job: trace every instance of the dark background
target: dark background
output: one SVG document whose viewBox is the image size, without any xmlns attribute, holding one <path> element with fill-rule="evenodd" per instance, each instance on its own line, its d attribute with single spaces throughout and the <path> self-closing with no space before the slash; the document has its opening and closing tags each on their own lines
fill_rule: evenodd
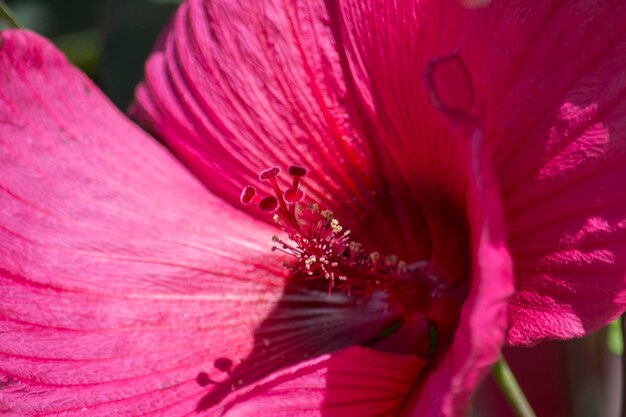
<svg viewBox="0 0 626 417">
<path fill-rule="evenodd" d="M 95 80 L 105 93 L 121 110 L 126 110 L 132 99 L 135 87 L 142 77 L 144 63 L 161 31 L 181 0 L 6 0 L 21 26 L 35 31 L 51 39 L 74 63 Z M 9 27 L 5 24 L 0 23 L 0 28 Z"/>
</svg>

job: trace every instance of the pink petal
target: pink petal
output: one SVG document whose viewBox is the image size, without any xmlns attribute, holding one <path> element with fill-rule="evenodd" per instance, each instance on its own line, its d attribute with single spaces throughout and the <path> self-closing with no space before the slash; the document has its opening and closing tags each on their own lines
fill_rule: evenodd
<svg viewBox="0 0 626 417">
<path fill-rule="evenodd" d="M 494 154 L 494 163 L 503 196 L 508 234 L 507 242 L 514 259 L 517 292 L 510 307 L 511 328 L 508 337 L 509 343 L 528 344 L 544 338 L 569 338 L 586 334 L 603 327 L 626 309 L 626 195 L 623 184 L 626 179 L 625 101 L 626 81 L 623 59 L 626 48 L 626 33 L 621 29 L 626 15 L 626 6 L 619 0 L 590 5 L 583 1 L 554 1 L 542 3 L 540 7 L 521 4 L 493 4 L 492 11 L 477 15 L 472 23 L 493 30 L 491 39 L 468 40 L 468 65 L 486 95 L 487 141 Z M 501 15 L 510 16 L 504 25 Z M 487 51 L 479 58 L 478 50 Z"/>
<path fill-rule="evenodd" d="M 225 417 L 253 416 L 315 416 L 332 417 L 355 416 L 395 416 L 402 407 L 407 393 L 412 389 L 426 362 L 413 355 L 402 355 L 386 353 L 360 347 L 353 347 L 330 355 L 326 355 L 274 374 L 249 392 L 243 393 L 231 403 L 224 405 Z"/>
<path fill-rule="evenodd" d="M 309 168 L 306 186 L 310 200 L 332 210 L 359 242 L 375 245 L 374 250 L 407 258 L 427 259 L 431 256 L 431 223 L 446 213 L 456 214 L 458 201 L 437 201 L 439 197 L 415 193 L 409 180 L 390 158 L 383 140 L 367 130 L 371 120 L 357 108 L 358 99 L 351 94 L 350 75 L 344 71 L 340 49 L 336 40 L 334 12 L 320 2 L 244 1 L 240 2 L 194 0 L 184 3 L 161 47 L 150 57 L 146 70 L 146 81 L 137 89 L 137 102 L 131 112 L 149 129 L 164 140 L 185 163 L 209 188 L 228 201 L 236 202 L 242 187 L 255 182 L 259 171 L 271 166 L 285 167 L 295 162 Z M 463 219 L 440 219 L 432 228 L 456 229 Z M 445 146 L 434 153 L 439 172 L 454 165 L 448 158 L 441 165 L 438 158 L 449 149 Z M 431 166 L 422 155 L 411 164 L 420 172 L 427 172 Z M 432 184 L 424 177 L 425 187 L 436 189 L 442 181 Z M 401 135 L 407 144 L 420 141 Z M 450 188 L 460 192 L 456 177 Z M 429 216 L 422 215 L 423 207 L 428 207 Z M 438 252 L 445 245 L 437 240 Z"/>
<path fill-rule="evenodd" d="M 249 388 L 271 372 L 310 357 L 370 340 L 394 317 L 381 296 L 365 303 L 296 287 L 287 282 L 281 260 L 269 255 L 274 228 L 255 220 L 206 191 L 170 154 L 125 118 L 47 41 L 27 31 L 4 31 L 0 40 L 0 283 L 0 405 L 22 415 L 77 415 L 88 409 L 90 415 L 191 415 L 207 392 L 218 392 L 214 397 L 216 403 L 231 394 L 231 382 Z M 202 388 L 196 380 L 203 370 L 217 384 Z"/>
<path fill-rule="evenodd" d="M 223 2 L 189 1 L 182 5 L 172 26 L 147 64 L 146 80 L 137 90 L 137 103 L 133 109 L 136 116 L 162 137 L 207 186 L 229 201 L 237 201 L 242 187 L 256 181 L 259 172 L 273 165 L 284 167 L 295 163 L 311 169 L 310 192 L 322 201 L 336 198 L 342 201 L 360 196 L 371 188 L 368 147 L 350 121 L 350 116 L 341 102 L 347 94 L 339 60 L 329 26 L 321 19 L 328 19 L 323 5 L 270 2 Z M 358 212 L 364 208 L 357 206 L 353 209 Z M 332 190 L 340 193 L 331 197 Z M 315 54 L 304 53 L 313 50 Z"/>
<path fill-rule="evenodd" d="M 465 212 L 469 185 L 467 148 L 443 122 L 430 102 L 421 77 L 426 63 L 423 56 L 415 54 L 406 58 L 422 59 L 424 65 L 411 66 L 411 84 L 384 74 L 406 73 L 406 68 L 398 69 L 396 60 L 369 62 L 372 68 L 392 66 L 358 80 L 358 87 L 368 88 L 373 83 L 382 83 L 376 91 L 360 91 L 355 100 L 362 107 L 373 130 L 369 132 L 384 163 L 373 167 L 365 163 L 363 169 L 377 175 L 384 172 L 390 192 L 384 195 L 400 212 L 400 223 L 407 217 L 420 220 L 418 225 L 406 226 L 420 250 L 453 282 L 468 278 L 470 244 L 468 234 L 474 234 L 472 261 L 478 262 L 472 276 L 472 291 L 463 311 L 461 325 L 449 354 L 445 356 L 426 380 L 423 391 L 414 391 L 418 415 L 428 416 L 445 410 L 446 415 L 463 415 L 472 392 L 490 365 L 496 360 L 506 324 L 506 299 L 512 289 L 510 260 L 503 241 L 499 202 L 493 183 L 470 192 L 476 203 L 468 228 Z M 287 124 L 293 112 L 322 120 L 318 110 L 294 106 L 287 112 L 281 98 L 254 92 L 251 85 L 273 85 L 283 71 L 296 71 L 302 66 L 297 62 L 285 67 L 255 65 L 257 61 L 266 62 L 265 53 L 275 54 L 274 49 L 254 48 L 255 59 L 242 59 L 240 48 L 249 39 L 242 36 L 262 25 L 277 24 L 272 19 L 282 15 L 265 2 L 264 9 L 256 11 L 257 3 L 233 5 L 214 2 L 200 6 L 198 2 L 191 2 L 178 13 L 179 23 L 169 35 L 170 48 L 155 52 L 147 69 L 147 82 L 140 87 L 135 113 L 171 145 L 184 160 L 205 165 L 222 164 L 223 157 L 240 155 L 240 150 L 212 152 L 218 142 L 231 146 L 262 146 L 264 141 L 289 155 L 293 146 L 284 135 L 251 138 L 246 124 L 229 120 L 242 111 L 231 102 L 224 102 L 219 98 L 224 94 L 245 98 L 246 117 L 250 109 L 270 107 L 281 123 Z M 226 119 L 233 128 L 226 133 L 200 134 L 188 129 L 190 114 L 199 119 L 205 114 Z M 288 28 L 272 33 L 271 42 L 284 54 L 298 43 L 284 36 L 290 33 Z M 369 230 L 368 241 L 385 246 L 387 238 L 405 243 L 397 234 L 398 225 L 392 224 L 392 229 L 381 234 Z M 211 26 L 222 37 L 233 37 L 239 41 L 216 42 L 219 36 L 199 33 L 191 39 L 189 27 L 195 24 Z M 199 86 L 197 94 L 203 96 L 197 112 L 183 111 L 179 106 L 193 102 L 189 86 Z M 206 62 L 221 70 L 221 77 L 228 77 L 228 83 L 215 84 L 213 73 L 198 73 L 197 68 L 206 68 Z M 381 10 L 364 18 L 357 11 L 350 18 L 359 24 L 375 25 Z M 388 39 L 366 47 L 365 51 L 393 52 Z M 314 175 L 334 178 L 321 158 L 313 167 Z M 468 112 L 474 104 L 471 87 L 456 110 Z M 196 64 L 181 68 L 174 56 L 184 60 L 192 56 L 200 56 Z M 284 88 L 299 88 L 302 79 L 287 78 Z M 245 122 L 264 125 L 266 115 L 253 115 Z M 172 81 L 182 76 L 195 77 L 186 87 Z M 334 211 L 346 211 L 345 205 L 340 200 L 330 202 Z M 372 224 L 353 214 L 348 220 L 368 226 Z M 246 76 L 230 80 L 234 69 L 245 71 Z M 415 256 L 414 243 L 409 242 L 404 251 Z M 311 59 L 320 59 L 315 48 L 309 48 Z M 382 212 L 383 219 L 396 217 L 392 211 Z M 352 73 L 363 76 L 365 69 L 354 67 Z M 352 33 L 342 33 L 345 48 Z M 368 198 L 357 195 L 357 204 L 367 203 Z M 487 227 L 494 230 L 489 236 L 482 237 Z M 314 136 L 306 139 L 315 145 L 318 139 Z M 240 167 L 248 167 L 253 163 L 246 160 Z M 345 21 L 330 21 L 350 27 Z M 397 23 L 398 30 L 410 30 Z M 200 50 L 188 51 L 188 44 Z M 200 169 L 196 169 L 200 176 L 207 175 Z M 335 193 L 335 186 L 331 186 L 328 193 Z M 407 42 L 408 37 L 393 42 Z M 360 119 L 350 119 L 358 126 Z M 228 9 L 231 14 L 218 14 Z M 180 149 L 193 149 L 193 154 Z M 315 194 L 313 198 L 326 198 Z"/>
<path fill-rule="evenodd" d="M 450 128 L 456 135 L 469 156 L 471 171 L 468 195 L 468 213 L 470 220 L 472 241 L 473 267 L 469 295 L 464 305 L 454 339 L 449 350 L 425 380 L 423 388 L 412 398 L 416 408 L 414 416 L 429 416 L 439 414 L 441 409 L 445 416 L 465 416 L 474 391 L 498 357 L 507 325 L 506 313 L 508 300 L 513 292 L 513 278 L 511 258 L 505 243 L 506 238 L 501 200 L 495 175 L 484 145 L 484 133 L 478 121 L 473 119 L 468 112 L 472 109 L 467 97 L 474 97 L 472 81 L 467 75 L 459 78 L 459 74 L 469 74 L 464 63 L 456 53 L 432 61 L 428 68 L 427 86 L 431 96 L 445 116 Z"/>
<path fill-rule="evenodd" d="M 470 392 L 496 354 L 504 319 L 502 306 L 510 290 L 509 251 L 512 255 L 519 292 L 511 307 L 511 343 L 530 343 L 542 337 L 570 337 L 601 326 L 624 309 L 624 196 L 619 185 L 625 171 L 621 124 L 621 73 L 623 4 L 615 1 L 592 7 L 583 1 L 534 3 L 495 1 L 486 9 L 468 11 L 450 2 L 326 2 L 328 10 L 319 5 L 246 2 L 190 2 L 182 8 L 163 48 L 155 52 L 147 69 L 147 81 L 139 88 L 136 114 L 184 159 L 212 190 L 233 202 L 237 196 L 230 185 L 240 187 L 252 181 L 255 173 L 269 165 L 299 162 L 312 168 L 312 197 L 335 210 L 370 243 L 379 243 L 403 254 L 423 254 L 456 283 L 467 277 L 468 237 L 471 231 L 474 266 L 472 288 L 451 353 L 428 380 L 422 410 L 433 411 L 443 404 L 448 414 L 463 409 Z M 467 167 L 467 144 L 459 140 L 433 108 L 421 77 L 429 61 L 458 49 L 476 85 L 476 95 L 460 94 L 457 110 L 469 111 L 483 122 L 479 164 Z M 446 106 L 458 96 L 449 93 L 442 102 Z M 469 227 L 464 211 L 471 206 Z M 349 134 L 335 134 L 338 125 Z"/>
<path fill-rule="evenodd" d="M 448 133 L 427 110 L 427 95 L 420 87 L 419 77 L 430 60 L 458 50 L 475 82 L 477 92 L 472 114 L 484 120 L 484 138 L 502 197 L 508 234 L 506 241 L 514 261 L 517 291 L 510 308 L 511 329 L 507 338 L 511 343 L 526 344 L 545 338 L 565 338 L 582 335 L 602 327 L 626 309 L 626 197 L 622 185 L 626 178 L 624 127 L 626 73 L 623 62 L 626 40 L 622 27 L 626 15 L 624 3 L 616 0 L 590 5 L 587 1 L 551 1 L 538 3 L 495 1 L 483 10 L 465 10 L 452 2 L 338 2 L 337 13 L 344 50 L 359 98 L 374 121 L 372 126 L 406 173 L 417 181 L 436 183 L 446 176 L 439 162 L 424 161 L 420 154 L 433 159 L 447 147 L 447 155 L 456 154 Z M 460 108 L 468 109 L 469 95 L 453 86 Z M 450 179 L 443 182 L 454 196 L 455 184 L 463 190 L 463 182 Z M 443 103 L 455 95 L 441 93 Z"/>
<path fill-rule="evenodd" d="M 456 53 L 432 60 L 426 72 L 426 81 L 427 85 L 431 86 L 431 98 L 435 107 L 443 111 L 447 116 L 452 118 L 470 114 L 475 102 L 475 92 L 472 84 L 471 77 L 466 66 L 461 61 L 457 53 Z"/>
</svg>

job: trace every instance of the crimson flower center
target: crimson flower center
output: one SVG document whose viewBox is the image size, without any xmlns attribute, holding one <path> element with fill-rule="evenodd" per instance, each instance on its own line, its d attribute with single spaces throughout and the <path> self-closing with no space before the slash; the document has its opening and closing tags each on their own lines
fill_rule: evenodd
<svg viewBox="0 0 626 417">
<path fill-rule="evenodd" d="M 445 281 L 431 271 L 427 260 L 409 263 L 398 259 L 394 254 L 383 256 L 375 251 L 369 252 L 359 243 L 352 240 L 350 231 L 346 230 L 330 210 L 321 208 L 316 203 L 304 203 L 305 194 L 300 187 L 302 178 L 306 175 L 306 170 L 298 166 L 291 166 L 288 171 L 292 179 L 292 186 L 283 192 L 277 181 L 280 170 L 275 167 L 260 172 L 259 179 L 270 184 L 275 195 L 261 197 L 253 186 L 244 187 L 240 201 L 245 205 L 254 204 L 263 211 L 273 215 L 274 220 L 288 236 L 288 241 L 273 235 L 274 245 L 271 250 L 282 252 L 290 256 L 292 260 L 284 264 L 291 272 L 294 279 L 315 280 L 326 283 L 329 293 L 336 289 L 351 296 L 368 297 L 378 290 L 388 294 L 391 301 L 401 309 L 406 317 L 419 313 L 436 318 L 439 303 L 435 302 L 448 293 L 450 289 Z"/>
</svg>

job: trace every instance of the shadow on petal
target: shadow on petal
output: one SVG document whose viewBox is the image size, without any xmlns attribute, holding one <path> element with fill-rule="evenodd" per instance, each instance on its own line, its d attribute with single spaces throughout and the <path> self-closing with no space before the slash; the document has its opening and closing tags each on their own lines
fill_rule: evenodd
<svg viewBox="0 0 626 417">
<path fill-rule="evenodd" d="M 211 379 L 208 373 L 201 372 L 197 378 L 198 384 L 208 386 L 210 390 L 197 404 L 197 411 L 212 409 L 232 395 L 238 400 L 223 402 L 224 412 L 234 405 L 259 382 L 279 370 L 293 366 L 319 356 L 337 351 L 349 346 L 366 344 L 399 318 L 397 312 L 390 309 L 384 293 L 375 293 L 369 300 L 361 300 L 336 292 L 329 295 L 326 291 L 318 291 L 311 285 L 307 288 L 304 284 L 319 284 L 291 279 L 281 299 L 273 310 L 255 331 L 253 347 L 249 355 L 244 359 L 221 357 L 215 358 L 213 363 L 214 369 L 211 375 L 221 372 L 225 378 L 219 380 Z"/>
</svg>

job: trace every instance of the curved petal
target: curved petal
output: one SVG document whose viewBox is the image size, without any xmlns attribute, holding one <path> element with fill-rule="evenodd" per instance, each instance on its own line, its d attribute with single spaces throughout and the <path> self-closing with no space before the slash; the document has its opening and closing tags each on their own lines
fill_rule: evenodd
<svg viewBox="0 0 626 417">
<path fill-rule="evenodd" d="M 447 416 L 465 416 L 474 392 L 492 365 L 497 361 L 508 323 L 506 314 L 509 298 L 513 293 L 514 287 L 511 257 L 507 247 L 501 198 L 496 177 L 484 141 L 484 133 L 481 125 L 466 112 L 469 107 L 467 97 L 473 95 L 472 80 L 466 76 L 459 77 L 459 74 L 469 74 L 458 53 L 431 61 L 428 69 L 427 85 L 432 98 L 446 117 L 450 130 L 454 132 L 468 155 L 470 168 L 468 198 L 468 215 L 471 227 L 473 268 L 469 294 L 463 306 L 458 326 L 449 350 L 439 360 L 412 399 L 415 409 L 414 416 L 429 416 L 441 414 Z"/>
<path fill-rule="evenodd" d="M 239 387 L 250 387 L 276 369 L 374 337 L 392 318 L 382 297 L 363 303 L 290 286 L 280 259 L 268 256 L 273 228 L 250 217 L 211 194 L 164 149 L 120 114 L 84 76 L 68 64 L 65 58 L 45 40 L 27 31 L 4 31 L 0 36 L 0 263 L 0 405 L 22 415 L 77 415 L 88 410 L 91 415 L 165 415 L 192 413 L 208 392 L 216 392 L 215 404 L 231 393 L 232 378 Z"/>
<path fill-rule="evenodd" d="M 499 25 L 497 31 L 533 33 L 532 43 L 520 42 L 513 34 L 501 47 L 525 63 L 517 69 L 507 61 L 499 77 L 483 71 L 480 76 L 486 86 L 487 77 L 498 81 L 489 87 L 492 92 L 488 96 L 491 120 L 488 126 L 490 143 L 495 155 L 494 160 L 504 199 L 509 246 L 514 258 L 517 290 L 510 307 L 511 328 L 507 339 L 514 344 L 529 344 L 545 338 L 571 338 L 592 332 L 606 325 L 626 309 L 626 194 L 622 183 L 626 180 L 626 71 L 622 65 L 626 44 L 626 34 L 621 29 L 626 18 L 626 7 L 623 2 L 611 1 L 591 6 L 583 1 L 554 1 L 539 8 L 512 6 L 503 12 L 512 17 L 508 30 Z M 501 53 L 491 48 L 484 58 L 487 63 L 501 60 Z M 508 77 L 508 82 L 500 84 L 503 77 Z"/>
<path fill-rule="evenodd" d="M 522 2 L 493 1 L 486 9 L 465 10 L 453 2 L 425 1 L 414 2 L 370 1 L 336 1 L 343 50 L 362 106 L 375 122 L 372 126 L 388 145 L 399 164 L 417 182 L 436 175 L 438 166 L 425 164 L 424 173 L 414 166 L 419 154 L 431 155 L 447 145 L 450 156 L 457 152 L 436 117 L 428 117 L 427 94 L 421 89 L 419 76 L 430 60 L 458 49 L 476 85 L 477 99 L 471 113 L 484 120 L 484 139 L 502 195 L 508 236 L 506 241 L 514 260 L 517 291 L 510 308 L 511 329 L 507 340 L 513 344 L 528 344 L 544 338 L 565 338 L 583 335 L 605 325 L 626 309 L 626 223 L 624 181 L 626 175 L 624 117 L 626 72 L 621 64 L 626 46 L 626 37 L 621 29 L 626 14 L 623 2 L 610 0 L 599 5 L 582 0 L 571 1 L 553 0 L 538 5 Z M 462 109 L 471 97 L 457 89 Z M 448 180 L 443 184 L 460 185 L 461 193 L 465 188 L 463 181 Z M 409 145 L 403 137 L 420 138 Z"/>
<path fill-rule="evenodd" d="M 466 415 L 473 394 L 493 364 L 497 361 L 508 323 L 506 313 L 508 300 L 513 291 L 513 280 L 510 256 L 498 234 L 503 231 L 493 219 L 497 216 L 497 207 L 489 207 L 498 201 L 489 201 L 485 206 L 475 199 L 474 219 L 480 227 L 474 230 L 476 240 L 475 259 L 477 263 L 471 279 L 471 290 L 464 305 L 454 339 L 449 349 L 423 380 L 423 385 L 414 394 L 407 409 L 413 410 L 411 416 L 423 416 L 442 415 L 448 417 L 460 417 Z M 484 197 L 478 193 L 475 198 Z"/>
<path fill-rule="evenodd" d="M 350 122 L 348 110 L 341 103 L 346 95 L 342 73 L 323 5 L 304 2 L 237 2 L 193 0 L 182 4 L 169 31 L 147 63 L 145 82 L 137 89 L 137 102 L 131 111 L 148 127 L 164 139 L 206 185 L 228 201 L 238 204 L 240 188 L 255 181 L 260 171 L 275 165 L 283 167 L 295 163 L 311 168 L 310 192 L 323 202 L 330 199 L 349 200 L 369 191 L 369 157 L 366 143 Z M 352 209 L 358 213 L 362 208 L 357 205 Z"/>
<path fill-rule="evenodd" d="M 437 228 L 464 228 L 461 218 L 452 219 L 463 205 L 462 180 L 454 177 L 463 170 L 447 152 L 449 145 L 436 146 L 434 152 L 410 153 L 412 167 L 424 174 L 434 164 L 444 178 L 425 177 L 415 193 L 413 185 L 390 157 L 386 137 L 393 136 L 412 151 L 423 135 L 407 136 L 403 130 L 385 131 L 385 138 L 370 128 L 373 119 L 362 111 L 350 87 L 352 74 L 346 73 L 343 65 L 333 7 L 321 1 L 220 1 L 192 0 L 183 4 L 170 31 L 148 61 L 145 80 L 137 89 L 137 101 L 131 112 L 144 125 L 165 141 L 207 186 L 228 201 L 238 204 L 238 189 L 256 180 L 258 173 L 269 166 L 297 163 L 310 169 L 307 186 L 310 199 L 332 210 L 358 241 L 382 253 L 395 254 L 409 262 L 431 258 L 432 235 L 439 234 Z M 423 117 L 417 108 L 418 120 L 426 119 L 432 110 Z M 441 188 L 454 190 L 442 197 Z M 457 240 L 448 240 L 448 251 Z M 421 213 L 422 207 L 430 207 L 427 214 Z"/>
</svg>

